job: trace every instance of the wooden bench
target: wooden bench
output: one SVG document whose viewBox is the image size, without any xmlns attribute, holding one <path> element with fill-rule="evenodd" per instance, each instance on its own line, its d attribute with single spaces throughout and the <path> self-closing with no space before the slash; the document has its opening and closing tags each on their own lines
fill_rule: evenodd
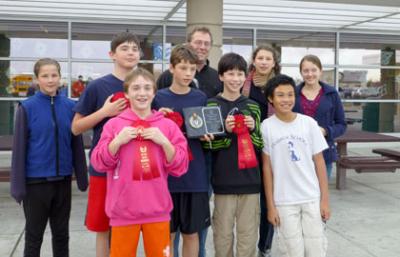
<svg viewBox="0 0 400 257">
<path fill-rule="evenodd" d="M 10 172 L 11 168 L 9 167 L 0 167 L 0 182 L 9 182 L 10 180 Z"/>
<path fill-rule="evenodd" d="M 359 123 L 363 122 L 363 119 L 355 118 L 345 118 L 345 120 L 346 124 L 351 125 L 353 125 L 355 123 Z"/>
<path fill-rule="evenodd" d="M 398 151 L 390 149 L 382 148 L 378 148 L 380 149 L 373 149 L 372 152 L 378 154 L 382 155 L 382 156 L 390 158 L 395 160 L 400 161 L 400 151 Z"/>
<path fill-rule="evenodd" d="M 349 169 L 354 169 L 357 173 L 370 172 L 395 172 L 397 168 L 400 168 L 400 160 L 395 160 L 391 158 L 383 156 L 345 156 L 340 158 L 339 164 L 342 168 Z"/>
</svg>

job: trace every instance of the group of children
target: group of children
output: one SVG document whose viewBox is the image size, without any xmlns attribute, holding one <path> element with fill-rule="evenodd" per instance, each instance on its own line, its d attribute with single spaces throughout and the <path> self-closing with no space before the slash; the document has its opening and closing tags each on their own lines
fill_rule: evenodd
<svg viewBox="0 0 400 257">
<path fill-rule="evenodd" d="M 324 222 L 330 218 L 326 169 L 322 152 L 328 146 L 317 124 L 312 118 L 292 111 L 295 104 L 295 85 L 293 79 L 284 75 L 276 75 L 268 81 L 264 97 L 273 106 L 275 114 L 262 122 L 260 105 L 240 93 L 247 76 L 247 63 L 239 54 L 231 53 L 223 55 L 218 64 L 218 75 L 223 84 L 223 92 L 209 99 L 201 90 L 189 86 L 195 75 L 198 56 L 189 45 L 178 45 L 172 50 L 169 70 L 172 75 L 172 85 L 158 91 L 152 73 L 137 66 L 140 56 L 140 44 L 135 36 L 128 32 L 117 35 L 112 41 L 110 55 L 114 62 L 114 72 L 90 83 L 76 104 L 56 92 L 61 78 L 58 62 L 50 59 L 40 60 L 35 66 L 35 74 L 38 80 L 40 91 L 32 97 L 22 102 L 18 111 L 13 156 L 13 172 L 27 188 L 12 194 L 18 201 L 22 200 L 26 219 L 25 250 L 24 256 L 39 256 L 44 231 L 48 218 L 52 229 L 54 256 L 68 256 L 68 223 L 71 199 L 71 171 L 74 169 L 82 190 L 86 189 L 87 181 L 82 183 L 82 159 L 75 157 L 77 149 L 83 157 L 81 144 L 73 143 L 73 139 L 89 129 L 93 129 L 93 140 L 90 154 L 88 206 L 85 223 L 89 230 L 97 232 L 96 245 L 96 256 L 129 257 L 136 255 L 139 238 L 142 233 L 146 257 L 173 256 L 173 243 L 175 232 L 180 231 L 183 238 L 182 255 L 197 257 L 199 252 L 199 232 L 213 224 L 215 256 L 221 257 L 242 256 L 255 256 L 260 218 L 260 192 L 263 184 L 266 195 L 269 221 L 276 227 L 276 238 L 282 256 L 325 257 L 326 249 Z M 199 106 L 219 106 L 227 133 L 218 136 L 207 134 L 198 139 L 188 139 L 181 123 L 183 108 Z M 204 149 L 211 150 L 212 169 L 211 182 L 207 173 Z M 214 192 L 214 211 L 211 219 L 209 203 L 210 181 Z M 117 92 L 124 92 L 124 97 L 116 98 Z M 44 206 L 38 214 L 38 206 Z M 24 165 L 16 160 L 22 158 Z M 12 190 L 17 185 L 12 181 Z"/>
</svg>

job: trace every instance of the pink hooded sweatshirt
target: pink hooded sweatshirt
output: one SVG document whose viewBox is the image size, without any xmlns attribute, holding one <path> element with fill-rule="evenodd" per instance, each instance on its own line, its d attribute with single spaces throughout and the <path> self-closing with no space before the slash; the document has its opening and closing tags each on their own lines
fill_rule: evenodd
<svg viewBox="0 0 400 257">
<path fill-rule="evenodd" d="M 112 156 L 107 147 L 117 134 L 126 126 L 132 126 L 134 121 L 141 119 L 129 108 L 107 122 L 103 128 L 100 140 L 91 155 L 91 163 L 97 171 L 107 173 L 106 213 L 110 219 L 111 226 L 121 226 L 168 221 L 170 220 L 170 213 L 173 207 L 172 201 L 168 188 L 167 178 L 169 174 L 175 176 L 180 176 L 187 172 L 189 164 L 187 146 L 187 142 L 178 126 L 171 120 L 164 117 L 162 113 L 154 111 L 144 120 L 149 122 L 151 127 L 158 127 L 163 134 L 167 137 L 175 148 L 175 154 L 172 160 L 168 163 L 162 147 L 152 142 L 153 146 L 153 153 L 150 157 L 158 164 L 159 177 L 154 178 L 147 180 L 142 179 L 134 180 L 133 175 L 135 145 L 139 141 L 133 140 L 126 144 L 121 146 L 115 156 Z"/>
</svg>

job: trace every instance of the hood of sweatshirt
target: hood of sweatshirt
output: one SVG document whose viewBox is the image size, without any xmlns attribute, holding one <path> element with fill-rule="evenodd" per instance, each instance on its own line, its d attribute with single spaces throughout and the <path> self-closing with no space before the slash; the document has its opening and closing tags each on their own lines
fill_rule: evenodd
<svg viewBox="0 0 400 257">
<path fill-rule="evenodd" d="M 218 95 L 214 97 L 220 101 L 227 103 L 233 103 L 238 104 L 249 100 L 250 99 L 246 97 L 242 95 L 241 95 L 235 100 L 229 100 L 222 97 L 221 94 L 218 94 Z"/>
<path fill-rule="evenodd" d="M 151 123 L 159 121 L 164 118 L 164 116 L 161 112 L 153 110 L 152 109 L 151 114 L 144 119 L 143 119 L 136 114 L 132 109 L 128 108 L 122 112 L 118 117 L 125 120 L 131 121 L 144 120 Z"/>
</svg>

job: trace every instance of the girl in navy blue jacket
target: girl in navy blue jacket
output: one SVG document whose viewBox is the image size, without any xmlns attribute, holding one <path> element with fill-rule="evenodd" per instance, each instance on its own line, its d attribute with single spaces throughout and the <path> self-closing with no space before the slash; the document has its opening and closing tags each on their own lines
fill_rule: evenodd
<svg viewBox="0 0 400 257">
<path fill-rule="evenodd" d="M 322 74 L 322 67 L 320 59 L 314 55 L 305 55 L 300 62 L 300 72 L 304 81 L 296 87 L 296 101 L 294 111 L 313 117 L 317 122 L 329 146 L 329 148 L 323 152 L 328 174 L 328 178 L 330 178 L 332 170 L 332 162 L 337 161 L 337 154 L 336 147 L 333 140 L 345 133 L 346 125 L 343 107 L 341 100 L 337 91 L 335 88 L 325 83 L 320 81 Z"/>
<path fill-rule="evenodd" d="M 26 222 L 25 229 L 25 240 L 24 257 L 39 257 L 44 231 L 49 220 L 52 236 L 53 256 L 64 257 L 69 257 L 69 221 L 71 206 L 71 177 L 74 169 L 79 189 L 83 192 L 87 187 L 87 172 L 85 156 L 81 137 L 73 137 L 71 130 L 71 123 L 74 114 L 72 110 L 74 102 L 65 96 L 58 94 L 61 76 L 59 63 L 52 59 L 45 58 L 35 62 L 34 71 L 40 89 L 36 94 L 21 102 L 16 114 L 12 159 L 11 184 L 11 194 L 19 203 L 22 201 Z"/>
</svg>

